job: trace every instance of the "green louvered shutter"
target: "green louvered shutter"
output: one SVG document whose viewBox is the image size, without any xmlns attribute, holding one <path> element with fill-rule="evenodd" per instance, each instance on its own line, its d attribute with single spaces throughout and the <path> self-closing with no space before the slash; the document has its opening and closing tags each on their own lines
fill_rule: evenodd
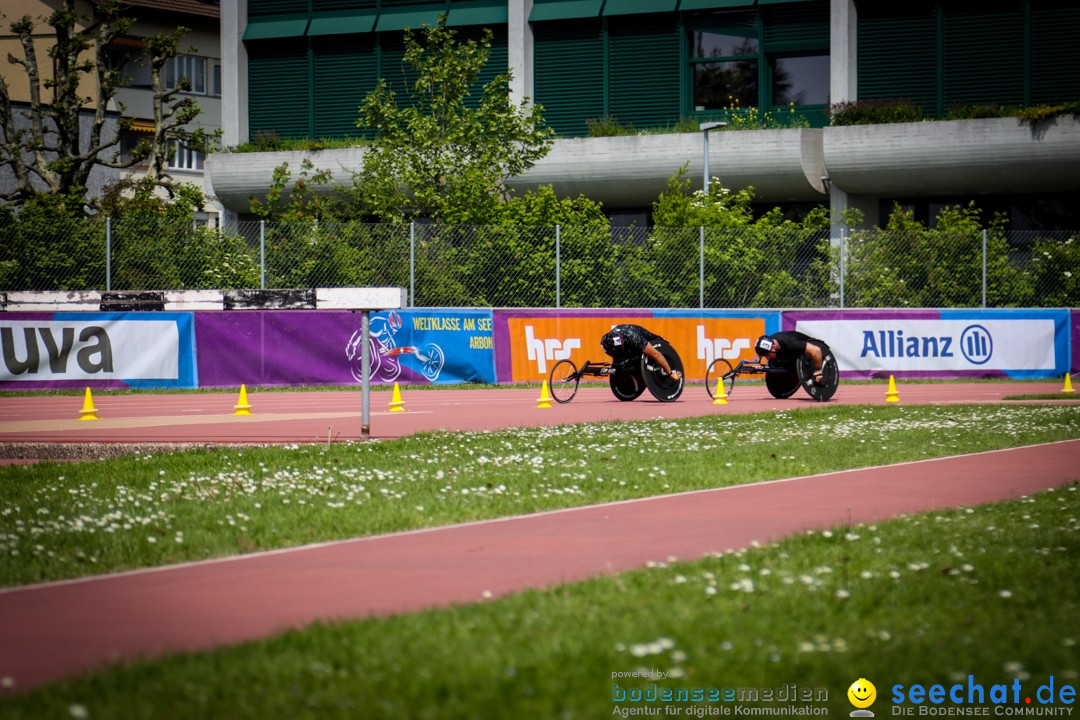
<svg viewBox="0 0 1080 720">
<path fill-rule="evenodd" d="M 1024 100 L 1024 15 L 1022 2 L 1015 0 L 1000 2 L 985 0 L 973 7 L 963 4 L 956 6 L 946 5 L 943 9 L 943 60 L 942 77 L 944 106 L 980 104 L 1022 104 Z"/>
<path fill-rule="evenodd" d="M 312 0 L 313 5 L 311 9 L 315 12 L 332 11 L 374 10 L 379 6 L 377 0 Z"/>
<path fill-rule="evenodd" d="M 259 132 L 272 132 L 282 138 L 309 138 L 312 134 L 310 88 L 306 39 L 254 43 L 248 48 L 249 58 L 249 123 L 251 136 Z"/>
<path fill-rule="evenodd" d="M 764 39 L 766 52 L 792 52 L 822 50 L 827 52 L 829 47 L 829 2 L 824 0 L 809 2 L 763 7 Z"/>
<path fill-rule="evenodd" d="M 313 41 L 314 93 L 314 114 L 315 138 L 338 138 L 365 135 L 364 131 L 355 125 L 359 115 L 359 105 L 377 83 L 377 68 L 374 35 L 318 38 L 318 42 Z"/>
<path fill-rule="evenodd" d="M 465 101 L 465 106 L 476 109 L 479 105 L 482 95 L 483 86 L 490 82 L 500 74 L 508 72 L 509 65 L 507 32 L 505 26 L 491 27 L 493 35 L 487 63 L 470 89 L 470 94 Z M 480 28 L 473 26 L 456 28 L 456 38 L 458 42 L 465 42 L 469 40 L 480 40 L 482 32 Z"/>
<path fill-rule="evenodd" d="M 1035 104 L 1053 104 L 1080 99 L 1080 7 L 1073 0 L 1057 0 L 1052 2 L 1032 0 L 1031 25 L 1030 103 Z"/>
<path fill-rule="evenodd" d="M 255 17 L 269 15 L 274 15 L 304 13 L 309 12 L 308 0 L 249 0 L 248 5 L 248 17 Z"/>
<path fill-rule="evenodd" d="M 380 78 L 385 80 L 388 86 L 395 94 L 398 107 L 403 107 L 412 102 L 412 94 L 418 74 L 413 66 L 404 60 L 404 54 L 405 50 L 403 33 L 399 31 L 380 33 L 381 57 Z"/>
<path fill-rule="evenodd" d="M 534 24 L 534 82 L 536 101 L 543 106 L 545 120 L 559 136 L 580 137 L 588 134 L 587 120 L 605 116 L 604 49 L 600 20 L 588 20 L 554 21 Z"/>
<path fill-rule="evenodd" d="M 664 125 L 677 122 L 680 116 L 680 74 L 683 63 L 675 15 L 617 16 L 609 19 L 609 113 L 623 124 L 631 124 L 637 128 Z"/>
<path fill-rule="evenodd" d="M 928 115 L 938 114 L 938 90 L 937 25 L 935 9 L 926 3 L 913 3 L 902 8 L 891 5 L 884 7 L 869 7 L 873 3 L 861 3 L 859 9 L 857 47 L 858 99 L 905 99 L 921 106 Z"/>
</svg>

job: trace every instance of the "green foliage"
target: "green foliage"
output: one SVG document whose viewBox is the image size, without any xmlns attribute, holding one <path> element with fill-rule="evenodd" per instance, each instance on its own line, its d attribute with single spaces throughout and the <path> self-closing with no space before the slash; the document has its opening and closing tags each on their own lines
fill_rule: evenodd
<svg viewBox="0 0 1080 720">
<path fill-rule="evenodd" d="M 848 255 L 845 278 L 847 303 L 854 307 L 978 307 L 982 304 L 983 224 L 978 208 L 972 203 L 966 207 L 950 206 L 940 212 L 932 229 L 915 220 L 912 212 L 897 205 L 884 228 L 854 232 L 847 241 Z M 996 215 L 986 226 L 987 305 L 996 307 L 1024 305 L 1033 300 L 1030 279 L 1018 266 L 1010 262 L 1010 248 L 1003 230 L 1004 218 Z"/>
<path fill-rule="evenodd" d="M 899 99 L 870 99 L 832 104 L 829 110 L 830 125 L 837 126 L 891 123 L 916 122 L 923 120 L 923 112 L 921 107 L 907 100 Z"/>
<path fill-rule="evenodd" d="M 825 304 L 831 293 L 826 269 L 831 261 L 827 234 L 828 214 L 824 208 L 817 208 L 800 223 L 784 220 L 778 208 L 756 219 L 752 211 L 753 189 L 749 188 L 732 193 L 717 180 L 711 181 L 708 195 L 703 191 L 690 192 L 691 181 L 683 177 L 685 167 L 668 179 L 668 186 L 654 205 L 654 228 L 647 248 L 652 264 L 662 275 L 662 280 L 653 283 L 667 288 L 666 296 L 672 306 L 691 307 L 700 303 L 700 239 L 696 233 L 676 232 L 675 228 L 705 228 L 704 251 L 704 301 L 708 307 L 771 307 Z"/>
<path fill-rule="evenodd" d="M 105 222 L 85 218 L 82 208 L 82 188 L 77 188 L 67 195 L 39 194 L 24 203 L 17 219 L 8 212 L 0 222 L 0 290 L 80 290 L 105 287 Z"/>
<path fill-rule="evenodd" d="M 552 132 L 542 122 L 542 108 L 523 103 L 517 108 L 510 103 L 509 74 L 501 74 L 482 86 L 478 99 L 471 98 L 472 90 L 489 57 L 492 33 L 486 29 L 480 41 L 457 42 L 455 31 L 446 28 L 446 16 L 441 14 L 438 25 L 416 34 L 406 29 L 404 61 L 412 67 L 416 78 L 407 98 L 398 98 L 384 79 L 363 101 L 358 126 L 373 128 L 377 135 L 365 157 L 363 174 L 357 181 L 357 192 L 368 213 L 386 222 L 422 216 L 444 223 L 484 224 L 490 221 L 504 197 L 503 179 L 522 174 L 549 151 Z"/>
<path fill-rule="evenodd" d="M 250 200 L 251 212 L 261 219 L 270 221 L 299 222 L 318 220 L 323 217 L 332 201 L 320 189 L 329 184 L 332 179 L 331 171 L 317 170 L 309 159 L 305 158 L 302 162 L 300 173 L 289 189 L 289 183 L 293 176 L 287 161 L 274 169 L 272 180 L 263 201 L 251 195 Z"/>
<path fill-rule="evenodd" d="M 1032 248 L 1030 267 L 1031 275 L 1030 279 L 1033 290 L 1034 302 L 1041 306 L 1050 307 L 1080 307 L 1080 237 L 1074 235 L 1063 242 L 1044 238 L 1037 240 Z"/>
</svg>

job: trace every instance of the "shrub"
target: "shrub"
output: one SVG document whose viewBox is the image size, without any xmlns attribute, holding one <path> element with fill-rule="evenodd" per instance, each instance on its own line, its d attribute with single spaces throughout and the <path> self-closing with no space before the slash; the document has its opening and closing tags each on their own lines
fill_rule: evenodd
<svg viewBox="0 0 1080 720">
<path fill-rule="evenodd" d="M 871 99 L 832 104 L 829 109 L 830 123 L 834 126 L 912 122 L 917 122 L 923 120 L 923 112 L 921 107 L 908 100 L 900 99 Z"/>
</svg>

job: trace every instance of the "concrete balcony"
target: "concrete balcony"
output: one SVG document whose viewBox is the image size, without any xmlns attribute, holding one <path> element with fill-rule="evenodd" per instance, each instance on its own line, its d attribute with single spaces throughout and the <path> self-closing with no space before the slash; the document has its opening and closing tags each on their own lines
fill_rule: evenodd
<svg viewBox="0 0 1080 720">
<path fill-rule="evenodd" d="M 1080 120 L 1070 116 L 1052 119 L 1034 128 L 1014 118 L 758 131 L 713 131 L 710 136 L 710 174 L 729 188 L 754 187 L 759 202 L 825 201 L 827 191 L 822 179 L 826 175 L 834 188 L 856 197 L 921 197 L 1080 190 Z M 610 209 L 648 207 L 666 187 L 667 179 L 685 163 L 694 188 L 700 188 L 703 169 L 703 135 L 699 133 L 556 140 L 550 153 L 524 175 L 508 180 L 508 186 L 519 192 L 551 184 L 561 196 L 587 195 Z M 333 172 L 333 186 L 351 186 L 353 172 L 363 168 L 362 148 L 311 152 L 221 153 L 210 156 L 205 169 L 213 192 L 228 209 L 248 213 L 250 196 L 264 198 L 275 168 L 288 161 L 295 178 L 305 157 L 320 169 Z"/>
</svg>

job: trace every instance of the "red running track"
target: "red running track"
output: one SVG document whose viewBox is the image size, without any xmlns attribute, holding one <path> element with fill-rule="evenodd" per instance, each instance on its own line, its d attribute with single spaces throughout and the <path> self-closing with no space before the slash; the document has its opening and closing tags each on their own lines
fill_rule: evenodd
<svg viewBox="0 0 1080 720">
<path fill-rule="evenodd" d="M 13 677 L 17 691 L 118 662 L 176 651 L 194 651 L 250 640 L 317 621 L 377 616 L 470 602 L 639 567 L 650 560 L 682 559 L 773 540 L 812 528 L 878 521 L 901 514 L 996 501 L 1041 491 L 1080 478 L 1076 460 L 1080 440 L 646 499 L 325 544 L 199 563 L 0 591 L 0 677 Z"/>
<path fill-rule="evenodd" d="M 16 443 L 153 442 L 319 442 L 360 439 L 361 414 L 359 389 L 321 392 L 247 392 L 253 415 L 245 417 L 232 415 L 239 396 L 235 393 L 100 395 L 94 398 L 98 421 L 79 421 L 83 397 L 64 396 L 0 397 L 0 442 Z M 687 387 L 677 403 L 661 403 L 646 394 L 632 402 L 618 402 L 605 385 L 583 386 L 572 403 L 538 409 L 539 384 L 536 389 L 458 390 L 402 389 L 405 412 L 389 413 L 390 392 L 371 393 L 370 418 L 372 438 L 393 438 L 425 431 L 493 430 L 498 428 L 618 420 L 628 421 L 721 414 L 776 411 L 817 406 L 801 391 L 788 400 L 775 400 L 761 383 L 737 386 L 727 405 L 713 405 L 702 385 Z M 899 384 L 899 405 L 1001 402 L 1005 396 L 1060 393 L 1060 383 L 1012 383 Z M 841 385 L 831 404 L 884 404 L 886 388 L 884 384 Z"/>
</svg>

